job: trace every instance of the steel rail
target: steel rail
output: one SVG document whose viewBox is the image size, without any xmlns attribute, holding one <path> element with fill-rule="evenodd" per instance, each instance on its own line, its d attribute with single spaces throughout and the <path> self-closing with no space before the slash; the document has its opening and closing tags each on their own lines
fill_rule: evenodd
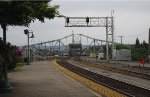
<svg viewBox="0 0 150 97">
<path fill-rule="evenodd" d="M 76 73 L 89 79 L 93 81 L 103 85 L 114 90 L 119 92 L 129 97 L 150 97 L 150 90 L 148 89 L 146 89 L 142 87 L 133 85 L 129 83 L 124 82 L 114 79 L 110 78 L 100 74 L 87 70 L 84 69 L 76 66 L 65 61 L 58 61 L 59 64 L 64 67 Z"/>
<path fill-rule="evenodd" d="M 94 64 L 89 62 L 84 64 L 87 64 L 84 66 L 87 66 L 88 65 L 89 67 L 100 68 L 110 71 L 124 74 L 137 77 L 140 78 L 147 79 L 145 80 L 150 80 L 150 75 L 142 72 L 131 70 L 129 68 L 125 69 L 126 68 L 117 67 L 105 65 L 101 65 L 101 66 L 102 66 L 104 67 L 100 67 L 100 65 L 98 65 L 97 66 L 99 67 L 95 67 L 88 64 L 90 63 L 90 64 Z M 79 63 L 80 63 L 80 62 L 79 61 Z M 82 63 L 81 62 L 81 64 L 82 64 Z"/>
</svg>

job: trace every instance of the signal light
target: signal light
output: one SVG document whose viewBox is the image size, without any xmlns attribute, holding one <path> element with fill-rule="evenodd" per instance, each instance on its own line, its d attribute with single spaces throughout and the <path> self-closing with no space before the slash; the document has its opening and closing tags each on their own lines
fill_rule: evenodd
<svg viewBox="0 0 150 97">
<path fill-rule="evenodd" d="M 87 17 L 86 19 L 87 25 L 89 22 L 89 17 Z"/>
<path fill-rule="evenodd" d="M 26 34 L 26 36 L 29 32 L 26 28 L 24 31 L 24 34 Z"/>
<path fill-rule="evenodd" d="M 66 19 L 67 25 L 69 22 L 69 17 L 67 17 Z"/>
</svg>

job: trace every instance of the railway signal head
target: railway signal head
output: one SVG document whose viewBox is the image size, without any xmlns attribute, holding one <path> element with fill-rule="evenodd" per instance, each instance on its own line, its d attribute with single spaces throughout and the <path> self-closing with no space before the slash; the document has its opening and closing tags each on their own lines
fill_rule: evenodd
<svg viewBox="0 0 150 97">
<path fill-rule="evenodd" d="M 24 35 L 25 33 L 26 35 L 29 33 L 28 29 L 25 29 L 24 31 Z"/>
<path fill-rule="evenodd" d="M 86 21 L 88 25 L 89 22 L 89 17 L 86 17 Z"/>
<path fill-rule="evenodd" d="M 69 21 L 69 17 L 66 18 L 66 22 L 68 25 Z"/>
</svg>

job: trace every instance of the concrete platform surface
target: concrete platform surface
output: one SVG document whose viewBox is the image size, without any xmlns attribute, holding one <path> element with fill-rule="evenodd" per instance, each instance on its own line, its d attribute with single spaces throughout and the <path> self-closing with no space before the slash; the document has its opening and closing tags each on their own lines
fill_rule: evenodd
<svg viewBox="0 0 150 97">
<path fill-rule="evenodd" d="M 0 93 L 0 97 L 96 97 L 96 95 L 90 90 L 81 84 L 72 79 L 68 77 L 62 73 L 55 69 L 49 61 L 42 61 L 40 62 L 34 62 L 30 65 L 26 65 L 20 68 L 20 69 L 9 73 L 9 78 L 11 82 L 13 89 L 14 90 L 10 93 Z"/>
</svg>

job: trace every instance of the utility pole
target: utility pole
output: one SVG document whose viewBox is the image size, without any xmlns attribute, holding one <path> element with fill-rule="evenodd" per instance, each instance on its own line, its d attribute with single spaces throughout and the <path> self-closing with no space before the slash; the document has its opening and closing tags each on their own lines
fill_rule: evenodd
<svg viewBox="0 0 150 97">
<path fill-rule="evenodd" d="M 111 24 L 112 28 L 111 26 L 112 32 L 112 49 L 111 47 L 112 51 L 112 60 L 114 60 L 115 56 L 115 50 L 114 52 L 115 48 L 114 37 L 114 20 L 113 13 L 114 15 L 114 10 L 112 10 L 111 13 L 111 18 L 112 26 Z"/>
<path fill-rule="evenodd" d="M 148 50 L 149 60 L 149 64 L 150 62 L 150 27 L 149 29 L 149 35 L 148 39 L 149 41 L 148 46 Z"/>
<path fill-rule="evenodd" d="M 122 38 L 125 36 L 117 36 L 120 37 L 121 41 L 121 45 L 122 43 Z"/>
<path fill-rule="evenodd" d="M 108 63 L 109 59 L 109 52 L 108 54 L 109 50 L 108 51 L 109 47 L 108 36 L 108 19 L 106 17 L 106 60 Z"/>
<path fill-rule="evenodd" d="M 59 41 L 59 57 L 60 55 L 60 39 Z"/>
</svg>

